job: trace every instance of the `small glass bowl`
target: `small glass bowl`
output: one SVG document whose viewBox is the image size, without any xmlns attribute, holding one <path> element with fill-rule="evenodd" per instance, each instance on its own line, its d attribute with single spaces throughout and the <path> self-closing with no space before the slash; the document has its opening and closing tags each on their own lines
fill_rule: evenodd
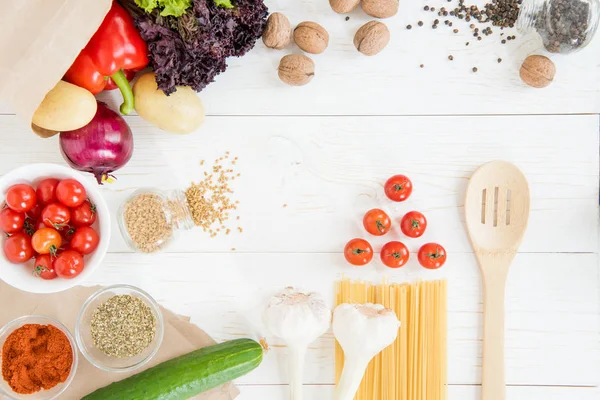
<svg viewBox="0 0 600 400">
<path fill-rule="evenodd" d="M 75 337 L 80 350 L 86 359 L 97 368 L 111 372 L 123 372 L 132 371 L 141 367 L 153 358 L 158 351 L 163 339 L 164 329 L 162 314 L 158 304 L 149 294 L 138 288 L 127 285 L 113 285 L 100 290 L 88 298 L 81 308 L 76 324 Z M 102 303 L 117 295 L 130 295 L 138 298 L 150 307 L 156 321 L 156 330 L 154 339 L 150 345 L 139 354 L 135 356 L 124 358 L 111 357 L 106 355 L 101 351 L 95 347 L 91 332 L 91 319 L 96 308 Z"/>
<path fill-rule="evenodd" d="M 78 364 L 78 358 L 77 345 L 73 337 L 67 328 L 59 322 L 51 318 L 37 315 L 30 315 L 21 317 L 14 320 L 5 325 L 0 331 L 0 349 L 2 348 L 6 340 L 11 333 L 17 329 L 27 324 L 52 325 L 62 331 L 68 339 L 72 350 L 73 361 L 69 375 L 65 381 L 48 390 L 41 390 L 35 393 L 29 394 L 19 394 L 14 392 L 5 380 L 0 377 L 0 394 L 5 396 L 9 399 L 14 400 L 47 400 L 58 399 L 61 394 L 69 387 L 75 376 Z M 0 352 L 0 364 L 2 357 Z"/>
</svg>

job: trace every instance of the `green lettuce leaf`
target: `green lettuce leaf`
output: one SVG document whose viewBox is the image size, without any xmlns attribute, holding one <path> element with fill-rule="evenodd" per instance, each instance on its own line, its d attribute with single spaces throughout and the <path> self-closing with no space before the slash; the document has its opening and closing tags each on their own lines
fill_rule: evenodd
<svg viewBox="0 0 600 400">
<path fill-rule="evenodd" d="M 160 14 L 162 16 L 170 16 L 179 17 L 186 13 L 187 9 L 191 6 L 191 0 L 159 0 L 159 5 L 163 8 Z"/>
<path fill-rule="evenodd" d="M 148 13 L 152 12 L 157 6 L 158 4 L 158 0 L 135 0 L 136 5 L 143 10 Z"/>
<path fill-rule="evenodd" d="M 234 8 L 234 7 L 231 2 L 231 0 L 214 0 L 215 4 L 220 7 L 228 8 L 229 9 Z"/>
</svg>

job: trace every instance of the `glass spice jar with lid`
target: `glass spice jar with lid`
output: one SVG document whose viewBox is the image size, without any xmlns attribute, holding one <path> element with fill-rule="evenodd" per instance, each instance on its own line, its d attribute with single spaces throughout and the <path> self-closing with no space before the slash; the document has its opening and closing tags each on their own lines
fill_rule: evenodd
<svg viewBox="0 0 600 400">
<path fill-rule="evenodd" d="M 520 31 L 527 32 L 534 30 L 541 36 L 544 46 L 548 52 L 566 54 L 574 52 L 583 48 L 590 43 L 597 30 L 600 18 L 600 0 L 523 0 L 520 9 L 517 26 Z"/>
<path fill-rule="evenodd" d="M 121 206 L 117 218 L 122 235 L 129 246 L 138 252 L 152 253 L 163 249 L 177 237 L 180 230 L 188 230 L 195 226 L 187 201 L 185 192 L 181 190 L 162 191 L 149 188 L 137 189 Z"/>
</svg>

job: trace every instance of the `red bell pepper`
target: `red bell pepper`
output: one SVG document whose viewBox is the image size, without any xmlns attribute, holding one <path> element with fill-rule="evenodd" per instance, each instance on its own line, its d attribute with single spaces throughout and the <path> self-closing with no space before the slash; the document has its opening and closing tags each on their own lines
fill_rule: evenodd
<svg viewBox="0 0 600 400">
<path fill-rule="evenodd" d="M 63 78 L 69 82 L 86 89 L 95 94 L 113 87 L 113 83 L 119 88 L 123 96 L 124 102 L 120 108 L 121 114 L 130 114 L 134 107 L 134 99 L 132 90 L 128 80 L 128 76 L 132 78 L 135 71 L 143 69 L 149 62 L 147 55 L 148 50 L 146 44 L 136 29 L 132 18 L 127 11 L 114 1 L 112 6 L 102 23 L 87 45 L 80 53 Z"/>
</svg>

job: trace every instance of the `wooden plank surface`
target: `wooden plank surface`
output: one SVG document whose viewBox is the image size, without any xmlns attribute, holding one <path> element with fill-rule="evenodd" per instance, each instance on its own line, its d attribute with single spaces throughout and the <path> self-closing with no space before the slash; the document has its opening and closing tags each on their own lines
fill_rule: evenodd
<svg viewBox="0 0 600 400">
<path fill-rule="evenodd" d="M 481 377 L 481 331 L 482 311 L 480 274 L 465 233 L 462 198 L 468 178 L 477 165 L 496 158 L 512 161 L 524 171 L 531 185 L 532 209 L 529 229 L 510 275 L 507 296 L 507 360 L 508 400 L 596 400 L 599 377 L 600 285 L 598 266 L 598 116 L 557 116 L 319 117 L 209 117 L 201 131 L 189 136 L 170 135 L 153 128 L 136 116 L 126 118 L 135 134 L 135 153 L 129 164 L 116 174 L 119 181 L 101 188 L 111 210 L 116 210 L 132 191 L 141 186 L 184 189 L 191 180 L 198 179 L 215 158 L 228 151 L 239 159 L 240 178 L 234 182 L 234 198 L 240 201 L 242 233 L 210 239 L 200 230 L 186 231 L 167 252 L 150 256 L 132 253 L 121 238 L 112 214 L 114 238 L 104 264 L 88 284 L 130 283 L 150 291 L 165 307 L 189 316 L 218 340 L 260 334 L 256 304 L 270 291 L 291 284 L 322 292 L 332 301 L 333 281 L 343 275 L 377 281 L 385 277 L 398 281 L 445 278 L 449 280 L 449 366 L 450 400 L 478 400 Z M 418 209 L 426 213 L 430 224 L 424 240 L 407 241 L 413 258 L 401 271 L 386 271 L 379 263 L 360 269 L 347 266 L 340 251 L 347 240 L 363 233 L 360 220 L 365 210 L 377 206 L 385 207 L 396 220 L 409 210 Z M 64 163 L 58 149 L 58 138 L 41 140 L 19 125 L 15 116 L 0 115 L 0 175 L 22 165 L 38 162 Z M 243 400 L 286 399 L 285 347 L 271 338 L 273 350 L 259 369 L 239 380 Z M 330 399 L 333 380 L 333 338 L 330 332 L 310 347 L 305 378 L 310 399 Z M 434 273 L 420 269 L 413 254 L 424 241 L 440 241 L 450 253 L 446 267 Z M 382 183 L 394 173 L 407 173 L 416 185 L 410 201 L 394 206 L 383 197 Z M 377 250 L 387 239 L 372 240 Z M 402 237 L 395 229 L 389 239 Z"/>
<path fill-rule="evenodd" d="M 529 387 L 509 386 L 507 389 L 507 399 L 512 400 L 530 400 L 534 399 L 553 400 L 598 400 L 600 393 L 597 388 L 548 387 Z M 286 386 L 280 385 L 258 386 L 250 386 L 242 385 L 240 400 L 266 399 L 287 399 L 289 395 Z M 449 386 L 448 395 L 450 399 L 465 400 L 477 400 L 481 398 L 481 391 L 479 386 L 454 386 Z M 319 385 L 317 386 L 304 386 L 304 393 L 305 397 L 312 400 L 329 400 L 333 398 L 333 387 L 328 385 Z"/>
<path fill-rule="evenodd" d="M 425 3 L 412 1 L 400 2 L 399 14 L 384 21 L 391 31 L 391 42 L 384 51 L 373 57 L 366 57 L 356 51 L 353 44 L 354 34 L 361 25 L 371 20 L 360 8 L 349 14 L 350 20 L 345 22 L 345 16 L 334 13 L 326 0 L 266 0 L 270 10 L 282 12 L 289 17 L 293 27 L 304 20 L 315 21 L 323 25 L 330 33 L 330 45 L 323 54 L 311 56 L 316 63 L 316 76 L 308 86 L 292 88 L 280 82 L 277 76 L 277 65 L 285 54 L 302 52 L 295 45 L 281 51 L 267 49 L 260 40 L 250 53 L 241 58 L 228 60 L 229 68 L 200 94 L 209 115 L 421 115 L 484 114 L 563 114 L 600 112 L 600 66 L 597 55 L 600 51 L 600 39 L 596 38 L 586 49 L 568 56 L 552 55 L 557 68 L 556 80 L 546 89 L 532 89 L 522 84 L 518 73 L 521 63 L 529 54 L 542 54 L 541 39 L 534 33 L 522 35 L 515 29 L 504 30 L 505 36 L 516 34 L 518 39 L 501 45 L 500 30 L 480 41 L 473 37 L 467 22 L 452 19 L 453 28 L 443 25 L 444 18 L 422 9 Z M 450 6 L 445 0 L 427 3 L 438 8 Z M 438 29 L 430 29 L 435 18 L 442 20 Z M 0 114 L 13 111 L 4 103 L 0 108 Z M 422 28 L 417 27 L 417 20 L 425 21 Z M 478 68 L 478 73 L 471 72 L 474 66 Z M 405 29 L 411 23 L 414 29 Z M 451 32 L 457 27 L 460 33 Z"/>
<path fill-rule="evenodd" d="M 400 282 L 422 279 L 448 279 L 449 333 L 449 384 L 481 384 L 482 295 L 479 270 L 472 254 L 452 254 L 444 268 L 434 272 L 423 270 L 414 260 L 401 270 L 381 273 L 373 267 L 354 268 L 347 265 L 340 252 L 328 254 L 282 253 L 166 253 L 145 257 L 124 253 L 112 253 L 107 256 L 104 267 L 91 277 L 90 284 L 127 283 L 143 287 L 167 308 L 188 316 L 218 340 L 251 336 L 260 337 L 263 333 L 260 324 L 260 301 L 274 291 L 291 284 L 322 293 L 333 304 L 333 282 L 343 275 L 377 282 L 385 277 Z M 552 385 L 594 386 L 597 382 L 598 361 L 599 303 L 595 301 L 599 296 L 598 260 L 596 254 L 519 254 L 514 262 L 507 287 L 507 383 L 522 385 Z M 311 384 L 332 384 L 334 379 L 333 338 L 330 331 L 310 348 L 305 373 L 305 382 Z M 285 362 L 286 351 L 278 340 L 269 339 L 273 348 L 259 369 L 239 380 L 244 383 L 263 384 L 286 383 Z"/>
<path fill-rule="evenodd" d="M 362 216 L 369 208 L 382 207 L 397 219 L 414 208 L 426 213 L 430 225 L 423 240 L 441 240 L 450 252 L 471 252 L 464 226 L 463 199 L 468 177 L 480 165 L 495 158 L 515 162 L 524 172 L 530 183 L 532 195 L 530 225 L 521 248 L 522 252 L 591 252 L 597 250 L 598 190 L 598 116 L 520 116 L 516 117 L 463 117 L 305 118 L 211 117 L 200 132 L 187 136 L 170 135 L 151 127 L 138 117 L 127 118 L 135 134 L 135 151 L 130 163 L 116 174 L 118 181 L 102 188 L 111 210 L 115 210 L 138 187 L 186 188 L 190 181 L 201 179 L 216 158 L 228 151 L 239 158 L 236 168 L 242 175 L 233 185 L 235 199 L 240 201 L 239 224 L 245 232 L 208 240 L 201 230 L 186 232 L 172 248 L 175 252 L 228 251 L 232 248 L 250 252 L 339 252 L 350 238 L 363 234 Z M 64 163 L 58 149 L 57 138 L 42 140 L 20 127 L 14 116 L 1 116 L 0 123 L 5 133 L 0 138 L 0 158 L 5 172 L 17 166 L 38 162 Z M 386 179 L 395 173 L 405 173 L 413 179 L 415 187 L 412 197 L 406 203 L 394 204 L 384 196 L 382 186 Z M 111 251 L 129 251 L 117 228 L 116 218 L 114 214 Z M 418 241 L 408 241 L 411 250 L 416 252 Z M 383 245 L 386 240 L 372 240 L 377 247 Z M 400 238 L 397 223 L 392 237 Z M 232 227 L 235 232 L 239 221 L 233 221 Z"/>
</svg>

